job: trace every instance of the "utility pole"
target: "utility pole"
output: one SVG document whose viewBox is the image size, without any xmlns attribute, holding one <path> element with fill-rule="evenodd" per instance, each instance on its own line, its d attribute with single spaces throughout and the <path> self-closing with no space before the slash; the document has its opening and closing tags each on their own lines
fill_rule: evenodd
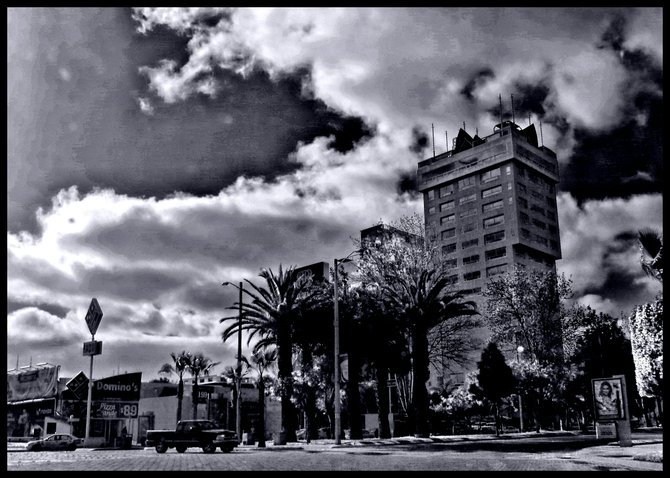
<svg viewBox="0 0 670 478">
<path fill-rule="evenodd" d="M 334 396 L 335 430 L 335 443 L 339 445 L 341 442 L 340 433 L 341 435 L 341 418 L 340 395 L 340 384 L 339 355 L 339 311 L 338 280 L 338 259 L 334 259 Z"/>
<path fill-rule="evenodd" d="M 236 430 L 238 437 L 238 443 L 241 443 L 242 437 L 241 412 L 241 376 L 242 362 L 241 358 L 242 340 L 242 318 L 243 282 L 239 282 L 239 305 L 238 328 L 238 343 L 237 366 L 236 380 L 237 392 L 236 415 Z"/>
</svg>

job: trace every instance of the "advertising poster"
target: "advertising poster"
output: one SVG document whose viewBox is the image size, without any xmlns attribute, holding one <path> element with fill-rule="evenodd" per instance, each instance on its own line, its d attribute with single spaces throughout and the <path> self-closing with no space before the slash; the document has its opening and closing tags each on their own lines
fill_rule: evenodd
<svg viewBox="0 0 670 478">
<path fill-rule="evenodd" d="M 36 368 L 23 371 L 12 371 L 7 373 L 7 402 L 27 400 L 51 397 L 57 395 L 58 373 L 60 366 L 46 366 L 44 367 Z"/>
<path fill-rule="evenodd" d="M 607 420 L 621 420 L 626 418 L 625 416 L 623 400 L 623 384 L 621 378 L 603 378 L 601 379 L 593 379 L 592 382 L 595 411 L 596 420 L 606 421 Z"/>
</svg>

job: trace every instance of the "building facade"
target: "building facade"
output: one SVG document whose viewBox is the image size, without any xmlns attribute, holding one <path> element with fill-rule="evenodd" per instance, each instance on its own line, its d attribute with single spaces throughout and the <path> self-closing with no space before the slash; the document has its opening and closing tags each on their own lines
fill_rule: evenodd
<svg viewBox="0 0 670 478">
<path fill-rule="evenodd" d="M 451 150 L 420 162 L 418 166 L 418 189 L 423 195 L 427 235 L 440 244 L 445 263 L 452 271 L 449 278 L 454 289 L 465 292 L 470 300 L 476 301 L 481 312 L 485 306 L 482 294 L 489 279 L 497 275 L 512 271 L 514 266 L 538 268 L 544 270 L 555 270 L 555 261 L 561 258 L 558 216 L 556 206 L 556 185 L 559 181 L 557 155 L 545 146 L 539 145 L 534 125 L 522 128 L 509 120 L 494 126 L 494 133 L 482 138 L 477 135 L 471 137 L 464 129 L 460 130 Z M 434 386 L 444 383 L 446 377 L 436 374 Z M 457 383 L 463 380 L 463 372 L 450 380 Z"/>
</svg>

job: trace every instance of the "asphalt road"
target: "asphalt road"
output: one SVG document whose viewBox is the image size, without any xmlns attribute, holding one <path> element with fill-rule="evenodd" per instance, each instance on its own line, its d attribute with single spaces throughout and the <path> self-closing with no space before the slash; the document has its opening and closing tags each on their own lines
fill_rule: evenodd
<svg viewBox="0 0 670 478">
<path fill-rule="evenodd" d="M 204 454 L 200 449 L 192 448 L 182 455 L 171 449 L 162 455 L 149 448 L 138 450 L 105 450 L 81 449 L 71 452 L 7 452 L 7 471 L 35 470 L 128 471 L 230 470 L 241 471 L 423 471 L 593 471 L 625 470 L 662 471 L 662 464 L 633 460 L 626 450 L 614 445 L 604 445 L 576 449 L 559 442 L 527 450 L 523 443 L 518 442 L 513 446 L 493 447 L 480 443 L 474 446 L 439 443 L 411 445 L 341 447 L 310 445 L 299 448 L 270 447 L 263 449 L 252 447 L 239 447 L 232 453 Z"/>
</svg>

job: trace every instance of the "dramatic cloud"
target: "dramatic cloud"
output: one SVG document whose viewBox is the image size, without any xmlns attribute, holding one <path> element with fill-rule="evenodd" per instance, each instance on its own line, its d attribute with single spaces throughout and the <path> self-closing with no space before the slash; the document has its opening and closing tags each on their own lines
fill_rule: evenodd
<svg viewBox="0 0 670 478">
<path fill-rule="evenodd" d="M 586 202 L 579 207 L 573 197 L 565 193 L 559 195 L 557 204 L 563 259 L 557 262 L 557 270 L 572 278 L 576 298 L 580 302 L 617 316 L 622 312 L 628 316 L 634 305 L 650 301 L 660 290 L 659 282 L 645 276 L 640 266 L 640 253 L 637 241 L 638 230 L 651 227 L 662 232 L 662 198 L 661 194 L 636 196 L 629 199 L 617 199 Z"/>
</svg>

